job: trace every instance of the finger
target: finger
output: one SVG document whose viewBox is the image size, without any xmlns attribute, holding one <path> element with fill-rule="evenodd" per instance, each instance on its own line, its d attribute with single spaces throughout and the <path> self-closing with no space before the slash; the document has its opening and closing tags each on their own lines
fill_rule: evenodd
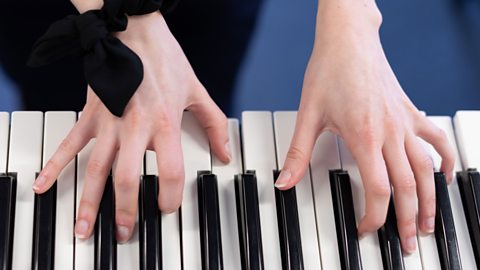
<svg viewBox="0 0 480 270">
<path fill-rule="evenodd" d="M 138 202 L 139 182 L 140 178 L 142 161 L 144 156 L 146 145 L 146 139 L 132 136 L 131 137 L 127 137 L 125 142 L 122 142 L 119 152 L 118 161 L 114 178 L 116 219 L 116 237 L 118 242 L 121 243 L 127 242 L 131 237 L 135 224 Z"/>
<path fill-rule="evenodd" d="M 75 233 L 78 238 L 85 239 L 91 235 L 95 222 L 99 205 L 101 200 L 105 185 L 116 151 L 116 143 L 111 136 L 103 136 L 98 138 L 92 151 L 91 155 L 87 164 L 82 195 L 79 205 L 77 219 L 75 227 Z"/>
<path fill-rule="evenodd" d="M 42 193 L 48 190 L 53 184 L 63 169 L 67 166 L 70 161 L 74 159 L 78 152 L 88 143 L 91 138 L 89 130 L 91 129 L 86 121 L 79 120 L 74 126 L 59 146 L 55 152 L 40 173 L 33 185 L 33 190 L 37 193 Z"/>
<path fill-rule="evenodd" d="M 364 146 L 359 146 L 355 148 L 351 147 L 351 149 L 355 149 L 352 153 L 358 166 L 363 185 L 365 192 L 365 213 L 358 225 L 358 231 L 359 235 L 363 235 L 368 232 L 372 232 L 378 230 L 385 222 L 387 214 L 389 202 L 391 195 L 391 190 L 386 167 L 381 150 L 379 146 L 364 144 Z"/>
<path fill-rule="evenodd" d="M 455 155 L 452 147 L 450 144 L 444 131 L 431 122 L 431 121 L 424 117 L 419 127 L 417 135 L 432 145 L 438 153 L 442 158 L 442 162 L 440 170 L 445 173 L 448 183 L 452 182 L 453 177 L 453 173 L 455 162 Z"/>
<path fill-rule="evenodd" d="M 406 136 L 405 145 L 407 155 L 416 180 L 419 212 L 419 223 L 421 231 L 425 233 L 429 233 L 433 232 L 435 224 L 435 213 L 436 209 L 435 196 L 435 186 L 432 160 L 416 137 L 412 134 L 411 136 Z"/>
<path fill-rule="evenodd" d="M 384 156 L 388 170 L 389 177 L 393 187 L 396 213 L 399 233 L 404 251 L 410 253 L 416 250 L 416 187 L 415 178 L 406 155 L 403 137 L 402 139 L 397 137 L 387 141 L 384 147 Z"/>
<path fill-rule="evenodd" d="M 231 152 L 229 148 L 228 121 L 225 115 L 210 97 L 204 89 L 200 92 L 205 93 L 200 95 L 200 101 L 191 105 L 188 110 L 192 112 L 199 121 L 203 128 L 206 130 L 213 153 L 223 162 L 228 163 L 231 159 Z"/>
<path fill-rule="evenodd" d="M 156 153 L 159 178 L 159 190 L 158 201 L 159 207 L 162 212 L 169 213 L 173 212 L 180 207 L 183 195 L 184 179 L 184 169 L 183 156 L 180 137 L 180 129 L 160 134 L 156 140 L 154 149 Z"/>
<path fill-rule="evenodd" d="M 280 174 L 275 183 L 276 187 L 282 190 L 286 190 L 292 187 L 302 179 L 308 167 L 312 152 L 314 146 L 322 125 L 316 117 L 309 116 L 303 109 L 297 116 L 295 131 L 283 166 Z"/>
</svg>

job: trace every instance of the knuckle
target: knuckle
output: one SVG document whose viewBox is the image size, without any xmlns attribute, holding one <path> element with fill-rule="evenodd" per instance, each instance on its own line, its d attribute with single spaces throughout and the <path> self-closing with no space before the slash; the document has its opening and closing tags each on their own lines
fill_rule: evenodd
<svg viewBox="0 0 480 270">
<path fill-rule="evenodd" d="M 115 187 L 116 191 L 124 192 L 128 192 L 133 190 L 135 189 L 138 182 L 136 181 L 135 181 L 134 177 L 122 176 L 115 179 Z"/>
<path fill-rule="evenodd" d="M 416 192 L 416 183 L 414 178 L 413 175 L 409 174 L 404 177 L 400 178 L 400 180 L 397 185 L 394 186 L 394 188 L 400 192 L 404 193 L 411 194 Z"/>
<path fill-rule="evenodd" d="M 416 227 L 416 220 L 415 216 L 410 216 L 408 217 L 397 217 L 398 219 L 398 224 L 399 228 L 403 228 Z"/>
<path fill-rule="evenodd" d="M 294 145 L 291 145 L 287 153 L 288 160 L 289 159 L 294 160 L 303 161 L 307 159 L 306 155 L 301 149 Z"/>
<path fill-rule="evenodd" d="M 105 172 L 107 169 L 104 163 L 101 161 L 97 159 L 92 159 L 88 162 L 86 170 L 86 176 L 89 178 L 93 178 L 97 177 Z"/>
<path fill-rule="evenodd" d="M 96 214 L 96 213 L 98 206 L 91 202 L 83 198 L 80 200 L 79 209 L 79 218 L 81 215 L 81 217 L 90 219 L 94 217 Z"/>
<path fill-rule="evenodd" d="M 365 126 L 367 127 L 363 128 L 359 134 L 359 138 L 361 139 L 363 145 L 368 149 L 373 149 L 377 146 L 379 138 L 377 136 L 375 128 L 371 126 Z"/>
<path fill-rule="evenodd" d="M 135 208 L 127 209 L 123 209 L 117 208 L 115 212 L 117 220 L 117 223 L 122 223 L 122 225 L 132 226 L 135 222 L 136 214 Z"/>
<path fill-rule="evenodd" d="M 47 163 L 45 167 L 48 167 L 49 169 L 49 171 L 59 172 L 62 169 L 60 164 L 53 158 L 51 159 L 47 162 Z"/>
<path fill-rule="evenodd" d="M 374 184 L 372 188 L 372 193 L 375 197 L 380 199 L 387 200 L 390 198 L 391 194 L 391 190 L 390 185 L 386 182 L 380 181 L 376 181 L 378 182 Z"/>
<path fill-rule="evenodd" d="M 421 201 L 422 207 L 424 211 L 425 211 L 430 215 L 435 213 L 436 209 L 436 197 L 433 195 L 431 195 Z"/>
<path fill-rule="evenodd" d="M 59 146 L 59 151 L 63 153 L 72 153 L 74 151 L 74 147 L 72 139 L 68 137 L 66 137 L 61 143 Z"/>
<path fill-rule="evenodd" d="M 447 137 L 446 133 L 442 130 L 443 129 L 437 128 L 434 133 L 434 139 L 438 141 L 447 141 Z"/>
<path fill-rule="evenodd" d="M 433 162 L 430 156 L 426 155 L 420 160 L 419 164 L 421 169 L 427 171 L 433 171 L 434 167 Z"/>
</svg>

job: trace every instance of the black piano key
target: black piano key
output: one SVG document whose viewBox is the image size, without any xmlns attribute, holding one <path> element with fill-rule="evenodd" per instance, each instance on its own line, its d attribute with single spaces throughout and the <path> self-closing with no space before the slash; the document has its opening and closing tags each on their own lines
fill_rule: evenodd
<svg viewBox="0 0 480 270">
<path fill-rule="evenodd" d="M 472 171 L 457 172 L 457 179 L 461 196 L 462 202 L 469 231 L 472 246 L 477 266 L 480 266 L 480 218 L 473 189 L 473 185 L 472 180 L 476 177 L 476 181 L 480 181 L 478 178 L 478 172 L 472 170 Z"/>
<path fill-rule="evenodd" d="M 275 188 L 275 195 L 277 210 L 277 217 L 279 229 L 279 239 L 281 248 L 282 266 L 284 270 L 295 270 L 304 268 L 303 261 L 300 230 L 295 187 L 284 191 Z M 281 172 L 279 171 L 274 171 L 273 175 L 274 183 Z"/>
<path fill-rule="evenodd" d="M 353 202 L 350 180 L 348 173 L 346 171 L 338 170 L 331 170 L 329 173 L 330 177 L 331 189 L 333 203 L 337 237 L 342 269 L 362 269 L 361 258 L 358 239 L 355 216 Z"/>
<path fill-rule="evenodd" d="M 142 270 L 157 270 L 162 269 L 161 233 L 161 217 L 157 202 L 158 188 L 158 177 L 151 175 L 147 175 L 142 177 L 139 200 L 140 240 L 140 265 Z"/>
<path fill-rule="evenodd" d="M 105 188 L 100 205 L 95 228 L 95 270 L 115 270 L 117 261 L 116 258 L 116 249 L 115 226 L 115 215 L 114 196 L 112 176 L 109 176 L 106 182 Z"/>
<path fill-rule="evenodd" d="M 253 270 L 260 270 L 264 269 L 260 220 L 258 196 L 257 183 L 256 175 L 254 171 L 248 171 L 244 174 L 235 175 L 235 187 L 239 236 L 242 269 Z"/>
<path fill-rule="evenodd" d="M 435 233 L 436 240 L 441 266 L 443 270 L 457 270 L 462 269 L 460 259 L 455 228 L 446 181 L 444 173 L 435 173 L 435 178 L 436 202 Z"/>
<path fill-rule="evenodd" d="M 16 175 L 12 174 L 13 175 L 0 175 L 0 270 L 6 270 L 11 269 L 12 258 L 13 238 L 14 221 L 15 211 L 16 187 Z"/>
<path fill-rule="evenodd" d="M 35 194 L 34 207 L 34 224 L 32 258 L 32 269 L 37 270 L 49 270 L 54 269 L 54 254 L 55 232 L 56 202 L 56 198 L 57 192 L 56 188 L 57 184 L 55 183 L 49 190 L 42 194 Z"/>
<path fill-rule="evenodd" d="M 393 198 L 391 198 L 390 201 L 389 206 L 385 223 L 378 231 L 379 242 L 382 256 L 383 265 L 384 269 L 391 270 L 401 270 L 405 269 L 402 250 L 398 232 L 397 223 Z"/>
<path fill-rule="evenodd" d="M 217 179 L 216 176 L 207 171 L 202 171 L 198 173 L 198 199 L 201 243 L 202 257 L 202 269 L 206 270 L 223 269 L 223 261 L 221 237 L 218 189 Z"/>
</svg>

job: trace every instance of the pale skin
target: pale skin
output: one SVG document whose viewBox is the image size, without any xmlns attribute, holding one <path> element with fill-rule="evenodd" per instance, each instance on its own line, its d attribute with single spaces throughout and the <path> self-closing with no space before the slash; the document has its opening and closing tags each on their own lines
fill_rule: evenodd
<svg viewBox="0 0 480 270">
<path fill-rule="evenodd" d="M 415 238 L 417 227 L 426 234 L 434 231 L 435 197 L 432 161 L 418 140 L 417 136 L 432 144 L 442 158 L 441 170 L 446 173 L 448 182 L 452 181 L 454 158 L 453 151 L 445 138 L 445 134 L 420 113 L 408 98 L 397 80 L 384 54 L 378 32 L 382 19 L 374 0 L 319 0 L 314 48 L 306 71 L 294 137 L 280 176 L 275 185 L 280 189 L 292 188 L 305 174 L 316 138 L 324 131 L 330 130 L 342 137 L 358 164 L 365 190 L 366 204 L 365 215 L 359 222 L 358 231 L 360 235 L 376 231 L 385 221 L 392 186 L 394 190 L 399 232 L 403 249 L 408 253 L 416 249 Z M 136 214 L 141 160 L 146 149 L 155 150 L 157 154 L 160 181 L 159 208 L 165 212 L 173 212 L 181 205 L 184 177 L 183 161 L 180 137 L 180 126 L 183 109 L 191 110 L 206 130 L 214 154 L 226 163 L 230 158 L 226 117 L 211 99 L 195 75 L 180 47 L 170 32 L 161 13 L 131 17 L 126 31 L 116 35 L 141 57 L 145 72 L 143 82 L 129 103 L 121 119 L 111 115 L 92 90 L 88 90 L 87 102 L 81 118 L 34 182 L 34 192 L 42 193 L 49 189 L 63 168 L 94 137 L 97 141 L 93 154 L 88 163 L 84 188 L 75 227 L 76 236 L 80 238 L 90 237 L 107 175 L 118 150 L 118 162 L 115 183 L 117 238 L 121 244 L 131 238 Z M 80 12 L 100 8 L 103 2 L 96 0 L 85 1 L 71 0 Z"/>
</svg>

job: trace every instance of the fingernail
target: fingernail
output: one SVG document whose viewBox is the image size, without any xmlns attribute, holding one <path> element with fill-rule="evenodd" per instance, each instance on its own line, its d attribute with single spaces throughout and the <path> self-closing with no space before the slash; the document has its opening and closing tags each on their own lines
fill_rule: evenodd
<svg viewBox="0 0 480 270">
<path fill-rule="evenodd" d="M 428 231 L 430 233 L 434 231 L 435 223 L 435 219 L 432 217 L 431 217 L 427 219 L 424 224 Z"/>
<path fill-rule="evenodd" d="M 89 225 L 87 221 L 83 220 L 78 220 L 76 223 L 75 230 L 75 234 L 77 238 L 85 239 L 87 236 Z"/>
<path fill-rule="evenodd" d="M 407 251 L 410 252 L 410 253 L 415 251 L 416 247 L 416 237 L 411 237 L 407 239 L 406 243 L 407 247 Z"/>
<path fill-rule="evenodd" d="M 228 157 L 228 161 L 232 160 L 231 159 L 231 152 L 229 143 L 228 141 L 225 145 L 225 151 Z"/>
<path fill-rule="evenodd" d="M 275 183 L 275 187 L 280 188 L 285 187 L 288 183 L 290 181 L 291 175 L 290 171 L 286 170 L 282 170 L 276 182 Z"/>
<path fill-rule="evenodd" d="M 40 174 L 34 182 L 33 187 L 33 188 L 35 191 L 39 190 L 42 185 L 46 182 L 46 178 L 44 174 Z"/>
<path fill-rule="evenodd" d="M 117 226 L 116 232 L 117 234 L 117 240 L 119 243 L 123 243 L 127 242 L 130 234 L 130 230 L 125 226 Z"/>
</svg>

